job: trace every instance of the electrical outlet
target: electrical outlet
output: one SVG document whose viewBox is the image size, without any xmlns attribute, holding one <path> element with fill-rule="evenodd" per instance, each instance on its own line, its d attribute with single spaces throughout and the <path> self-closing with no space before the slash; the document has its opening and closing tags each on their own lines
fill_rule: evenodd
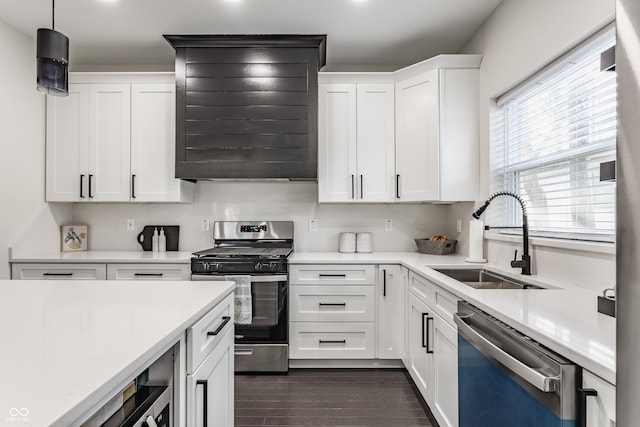
<svg viewBox="0 0 640 427">
<path fill-rule="evenodd" d="M 462 231 L 462 221 L 461 219 L 457 219 L 456 225 L 456 229 L 458 233 L 461 233 Z"/>
<path fill-rule="evenodd" d="M 393 231 L 393 226 L 392 219 L 385 219 L 385 231 Z"/>
<path fill-rule="evenodd" d="M 318 223 L 317 219 L 309 219 L 308 224 L 308 231 L 311 232 L 317 232 L 318 230 Z"/>
<path fill-rule="evenodd" d="M 205 218 L 201 219 L 201 230 L 204 231 L 208 231 L 210 228 L 210 223 L 208 218 Z"/>
<path fill-rule="evenodd" d="M 127 219 L 126 228 L 127 231 L 134 231 L 135 227 L 135 220 L 133 219 Z"/>
</svg>

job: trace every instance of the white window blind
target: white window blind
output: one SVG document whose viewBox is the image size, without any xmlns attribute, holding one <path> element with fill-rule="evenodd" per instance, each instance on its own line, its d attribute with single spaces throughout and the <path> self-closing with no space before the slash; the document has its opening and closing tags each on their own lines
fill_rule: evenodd
<svg viewBox="0 0 640 427">
<path fill-rule="evenodd" d="M 615 231 L 615 183 L 599 182 L 599 163 L 615 159 L 616 135 L 616 72 L 600 72 L 600 53 L 615 44 L 615 32 L 609 30 L 582 45 L 498 100 L 497 109 L 492 116 L 492 144 L 491 148 L 492 190 L 508 190 L 521 195 L 527 207 L 530 229 L 537 234 L 576 239 L 612 241 Z M 511 201 L 504 200 L 501 221 L 520 225 L 520 207 Z"/>
</svg>

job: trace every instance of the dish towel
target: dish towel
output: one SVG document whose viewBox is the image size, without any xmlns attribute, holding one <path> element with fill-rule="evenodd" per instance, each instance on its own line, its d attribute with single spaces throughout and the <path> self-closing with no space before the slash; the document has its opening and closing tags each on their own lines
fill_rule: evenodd
<svg viewBox="0 0 640 427">
<path fill-rule="evenodd" d="M 252 308 L 251 285 L 251 276 L 247 275 L 231 275 L 225 276 L 225 280 L 234 281 L 236 284 L 234 295 L 234 324 L 252 324 Z"/>
</svg>

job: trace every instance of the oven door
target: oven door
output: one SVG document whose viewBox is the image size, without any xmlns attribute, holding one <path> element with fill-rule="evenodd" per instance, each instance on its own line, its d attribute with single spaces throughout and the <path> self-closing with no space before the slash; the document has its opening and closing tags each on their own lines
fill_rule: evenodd
<svg viewBox="0 0 640 427">
<path fill-rule="evenodd" d="M 236 291 L 236 313 L 235 326 L 236 344 L 251 343 L 286 344 L 288 340 L 288 295 L 288 275 L 284 274 L 274 275 L 250 275 L 251 287 L 250 297 L 251 321 L 239 322 L 238 314 L 241 309 L 241 305 L 248 303 Z M 191 278 L 195 281 L 223 281 L 229 279 L 224 275 L 200 274 L 192 274 Z"/>
</svg>

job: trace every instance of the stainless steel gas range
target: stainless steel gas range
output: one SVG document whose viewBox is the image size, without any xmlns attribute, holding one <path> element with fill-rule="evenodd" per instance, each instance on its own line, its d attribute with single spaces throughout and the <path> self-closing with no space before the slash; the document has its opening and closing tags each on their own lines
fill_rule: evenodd
<svg viewBox="0 0 640 427">
<path fill-rule="evenodd" d="M 288 372 L 288 260 L 293 251 L 293 221 L 220 221 L 214 223 L 213 235 L 215 243 L 213 248 L 194 253 L 191 262 L 191 280 L 236 280 L 235 305 L 235 372 Z"/>
</svg>

